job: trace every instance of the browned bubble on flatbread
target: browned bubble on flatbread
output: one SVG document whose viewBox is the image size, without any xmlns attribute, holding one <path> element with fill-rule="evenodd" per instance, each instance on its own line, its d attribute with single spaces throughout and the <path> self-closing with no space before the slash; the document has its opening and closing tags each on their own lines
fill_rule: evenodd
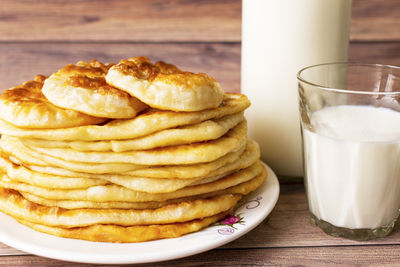
<svg viewBox="0 0 400 267">
<path fill-rule="evenodd" d="M 108 83 L 127 92 L 152 107 L 161 109 L 179 111 L 198 111 L 217 107 L 222 103 L 224 92 L 214 78 L 202 73 L 194 73 L 181 70 L 174 65 L 161 62 L 151 63 L 149 59 L 145 57 L 132 57 L 134 58 L 124 59 L 110 69 L 106 77 Z"/>
<path fill-rule="evenodd" d="M 61 107 L 74 110 L 97 117 L 116 118 L 132 118 L 147 107 L 147 106 L 136 98 L 108 84 L 105 80 L 105 76 L 109 69 L 113 64 L 104 64 L 96 60 L 88 62 L 80 61 L 76 65 L 70 64 L 66 65 L 57 72 L 51 75 L 45 82 L 42 90 L 44 95 L 54 104 Z"/>
<path fill-rule="evenodd" d="M 4 120 L 13 125 L 24 128 L 40 128 L 53 129 L 80 126 L 92 124 L 98 124 L 106 121 L 106 119 L 93 117 L 76 111 L 59 108 L 48 101 L 42 92 L 43 81 L 47 78 L 41 75 L 37 75 L 34 80 L 23 83 L 23 84 L 5 91 L 0 96 L 0 119 Z"/>
<path fill-rule="evenodd" d="M 26 82 L 19 86 L 4 91 L 0 96 L 0 119 L 19 127 L 26 128 L 44 128 L 51 129 L 71 127 L 102 123 L 107 120 L 103 118 L 99 118 L 84 114 L 83 113 L 58 107 L 48 101 L 41 91 L 42 90 L 43 82 L 46 78 L 45 76 L 37 75 L 34 80 Z"/>
</svg>

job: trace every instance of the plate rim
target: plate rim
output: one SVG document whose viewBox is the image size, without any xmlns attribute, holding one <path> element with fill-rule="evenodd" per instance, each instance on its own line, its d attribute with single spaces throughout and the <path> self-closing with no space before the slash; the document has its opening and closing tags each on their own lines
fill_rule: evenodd
<svg viewBox="0 0 400 267">
<path fill-rule="evenodd" d="M 249 194 L 249 196 L 265 193 L 268 189 L 273 191 L 268 196 L 268 208 L 249 225 L 231 235 L 219 239 L 205 244 L 201 244 L 189 247 L 182 251 L 173 250 L 169 252 L 164 252 L 158 256 L 152 253 L 151 257 L 143 255 L 139 258 L 135 258 L 135 253 L 122 258 L 120 254 L 103 255 L 101 258 L 97 253 L 87 255 L 82 252 L 61 250 L 57 248 L 52 248 L 42 244 L 33 244 L 28 240 L 33 238 L 22 239 L 20 236 L 14 237 L 10 234 L 3 235 L 8 230 L 2 231 L 0 228 L 0 242 L 19 250 L 42 257 L 71 262 L 81 263 L 104 264 L 134 264 L 159 262 L 182 258 L 205 252 L 224 245 L 233 241 L 248 233 L 260 224 L 273 210 L 279 198 L 280 192 L 280 187 L 278 179 L 276 175 L 268 165 L 262 162 L 266 168 L 268 173 L 268 179 L 256 190 Z M 92 246 L 102 245 L 103 246 L 127 247 L 132 246 L 132 247 L 160 242 L 165 243 L 178 241 L 181 238 L 189 237 L 198 234 L 205 230 L 215 226 L 214 224 L 199 231 L 175 238 L 135 243 L 115 243 L 97 242 L 58 237 L 36 231 L 19 223 L 11 217 L 5 214 L 0 212 L 0 217 L 9 217 L 14 224 L 18 227 L 33 233 L 33 237 L 37 236 L 46 238 L 51 240 L 78 243 L 86 243 Z"/>
</svg>

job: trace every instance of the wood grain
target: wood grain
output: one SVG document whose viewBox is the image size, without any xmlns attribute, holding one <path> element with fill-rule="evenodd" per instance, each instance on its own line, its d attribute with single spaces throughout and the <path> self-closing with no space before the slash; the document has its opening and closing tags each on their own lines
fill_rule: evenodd
<svg viewBox="0 0 400 267">
<path fill-rule="evenodd" d="M 221 84 L 226 92 L 240 92 L 240 44 L 230 43 L 149 43 L 144 44 L 134 43 L 59 43 L 49 42 L 47 43 L 3 43 L 0 47 L 0 91 L 30 79 L 35 75 L 39 73 L 46 75 L 50 74 L 66 64 L 82 60 L 98 59 L 107 62 L 116 62 L 123 58 L 140 55 L 146 55 L 155 60 L 163 60 L 174 63 L 183 69 L 198 72 L 205 72 L 215 77 Z M 349 57 L 351 61 L 391 64 L 400 66 L 400 43 L 351 43 Z"/>
<path fill-rule="evenodd" d="M 173 63 L 185 70 L 189 70 L 195 72 L 205 72 L 210 75 L 215 77 L 225 91 L 234 92 L 239 92 L 240 76 L 240 45 L 227 43 L 193 43 L 183 44 L 179 43 L 151 44 L 125 43 L 8 43 L 0 45 L 0 88 L 3 90 L 10 87 L 32 78 L 38 73 L 48 75 L 54 72 L 66 64 L 75 62 L 79 60 L 86 60 L 97 59 L 106 62 L 117 62 L 121 59 L 133 56 L 145 55 L 149 57 L 153 60 L 162 60 Z"/>
<path fill-rule="evenodd" d="M 349 49 L 349 60 L 351 61 L 371 63 L 389 64 L 392 65 L 400 66 L 400 42 L 386 42 L 382 43 L 372 42 L 357 42 L 355 43 L 351 43 Z"/>
<path fill-rule="evenodd" d="M 325 247 L 303 248 L 283 248 L 261 249 L 215 250 L 183 259 L 161 263 L 157 265 L 146 265 L 149 266 L 191 266 L 199 264 L 203 266 L 243 266 L 247 265 L 254 266 L 335 266 L 339 265 L 348 266 L 360 266 L 377 265 L 381 266 L 391 264 L 398 264 L 400 257 L 400 246 L 387 246 L 383 247 L 377 246 L 361 246 L 357 247 Z"/>
<path fill-rule="evenodd" d="M 59 0 L 26 1 L 16 0 L 2 0 L 0 7 L 0 40 L 8 41 L 12 40 L 27 41 L 47 40 L 92 41 L 120 41 L 125 40 L 142 42 L 147 41 L 236 41 L 240 40 L 241 18 L 241 0 L 205 0 L 201 1 L 191 0 L 149 0 L 145 1 L 137 0 L 119 0 L 115 1 L 99 0 L 90 1 L 78 0 L 73 1 Z"/>
<path fill-rule="evenodd" d="M 241 42 L 241 0 L 149 0 L 145 1 L 135 0 L 119 0 L 110 2 L 106 0 L 95 0 L 91 1 L 77 0 L 72 1 L 60 0 L 43 0 L 39 2 L 26 0 L 2 0 L 0 6 L 0 41 L 46 41 L 50 40 L 69 41 L 120 41 L 153 42 L 177 41 L 182 42 Z M 400 4 L 398 0 L 353 0 L 352 21 L 350 39 L 358 41 L 400 41 Z"/>
<path fill-rule="evenodd" d="M 396 0 L 353 0 L 352 11 L 352 19 L 350 35 L 352 41 L 400 41 L 400 1 Z"/>
<path fill-rule="evenodd" d="M 8 255 L 6 256 L 15 255 L 26 255 L 27 253 L 13 248 L 6 245 L 0 242 L 0 256 L 3 256 Z"/>
<path fill-rule="evenodd" d="M 346 247 L 324 247 L 302 248 L 303 247 L 289 248 L 253 249 L 238 249 L 234 250 L 226 249 L 219 249 L 188 257 L 181 259 L 164 262 L 147 264 L 142 264 L 139 266 L 160 266 L 158 267 L 194 266 L 292 266 L 385 266 L 389 265 L 394 266 L 398 265 L 400 258 L 400 246 L 396 245 L 389 245 L 387 246 L 368 246 Z M 93 265 L 72 263 L 27 255 L 28 256 L 6 256 L 0 257 L 0 266 L 99 266 L 105 265 Z"/>
</svg>

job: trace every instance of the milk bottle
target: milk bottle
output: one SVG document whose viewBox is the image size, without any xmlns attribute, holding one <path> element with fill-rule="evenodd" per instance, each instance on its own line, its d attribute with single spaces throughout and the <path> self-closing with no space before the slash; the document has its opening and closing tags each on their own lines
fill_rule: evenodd
<svg viewBox="0 0 400 267">
<path fill-rule="evenodd" d="M 274 169 L 279 175 L 294 176 L 302 176 L 302 161 L 300 127 L 298 111 L 296 73 L 305 66 L 321 63 L 347 61 L 348 32 L 351 9 L 351 0 L 243 0 L 242 35 L 242 92 L 246 94 L 253 104 L 246 114 L 249 127 L 249 134 L 260 144 L 262 159 Z"/>
</svg>

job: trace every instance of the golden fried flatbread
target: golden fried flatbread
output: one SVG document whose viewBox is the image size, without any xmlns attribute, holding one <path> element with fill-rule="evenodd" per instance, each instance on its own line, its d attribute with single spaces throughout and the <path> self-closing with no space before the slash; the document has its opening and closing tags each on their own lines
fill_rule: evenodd
<svg viewBox="0 0 400 267">
<path fill-rule="evenodd" d="M 44 170 L 54 170 L 52 171 L 42 171 L 45 173 L 53 173 L 53 171 L 60 173 L 64 173 L 69 174 L 77 172 L 98 174 L 130 171 L 148 167 L 148 166 L 125 163 L 101 163 L 97 164 L 93 163 L 73 162 L 68 161 L 44 155 L 26 147 L 20 142 L 16 142 L 12 144 L 8 143 L 1 144 L 0 142 L 1 149 L 10 156 L 8 157 L 13 163 L 31 166 L 38 166 L 37 168 Z M 76 176 L 72 174 L 73 175 L 62 175 L 65 176 Z M 56 168 L 50 167 L 55 166 Z"/>
<path fill-rule="evenodd" d="M 32 202 L 42 205 L 50 207 L 58 207 L 68 209 L 80 209 L 84 208 L 107 209 L 113 208 L 118 209 L 135 209 L 139 210 L 144 209 L 156 209 L 169 204 L 177 203 L 185 201 L 192 201 L 201 198 L 200 196 L 187 197 L 183 198 L 172 199 L 164 201 L 137 202 L 127 202 L 119 201 L 103 202 L 85 201 L 63 200 L 55 200 L 43 198 L 29 193 L 23 192 L 19 192 L 23 197 Z"/>
<path fill-rule="evenodd" d="M 175 237 L 203 228 L 233 211 L 242 197 L 261 186 L 267 176 L 267 170 L 259 159 L 260 153 L 258 145 L 247 137 L 247 123 L 244 117 L 244 110 L 251 104 L 246 96 L 241 94 L 224 93 L 213 77 L 182 71 L 175 66 L 163 62 L 151 63 L 145 56 L 120 61 L 118 65 L 106 65 L 96 60 L 67 65 L 49 77 L 37 76 L 35 80 L 9 90 L 0 97 L 0 114 L 5 109 L 4 116 L 0 115 L 0 210 L 33 229 L 58 236 L 97 241 L 114 242 L 135 242 Z"/>
<path fill-rule="evenodd" d="M 219 119 L 209 120 L 196 124 L 170 129 L 163 130 L 146 136 L 134 139 L 122 140 L 96 141 L 54 141 L 42 139 L 21 139 L 25 145 L 34 147 L 57 148 L 68 148 L 79 151 L 105 151 L 122 152 L 132 150 L 144 150 L 168 146 L 173 146 L 217 139 L 225 134 L 229 130 L 245 119 L 242 112 L 231 115 L 225 116 Z"/>
<path fill-rule="evenodd" d="M 41 187 L 50 188 L 66 189 L 87 188 L 97 185 L 104 185 L 110 182 L 106 181 L 106 180 L 95 178 L 69 177 L 52 175 L 35 172 L 28 169 L 23 166 L 18 165 L 14 164 L 4 157 L 0 157 L 0 171 L 5 172 L 10 179 L 17 182 L 22 182 Z"/>
<path fill-rule="evenodd" d="M 256 177 L 261 176 L 265 178 L 266 174 L 265 169 L 261 163 L 257 162 L 251 166 L 229 175 L 210 183 L 186 187 L 176 191 L 167 193 L 160 193 L 154 194 L 130 190 L 117 185 L 109 185 L 95 186 L 85 189 L 68 189 L 68 190 L 44 188 L 10 180 L 5 173 L 0 176 L 0 186 L 7 188 L 29 193 L 46 199 L 61 200 L 91 201 L 96 202 L 118 202 L 122 201 L 127 202 L 136 202 L 165 201 L 171 199 L 179 198 L 217 192 L 246 182 Z"/>
<path fill-rule="evenodd" d="M 42 91 L 46 98 L 55 105 L 67 109 L 74 110 L 97 117 L 112 118 L 131 118 L 135 117 L 137 113 L 148 107 L 144 103 L 124 92 L 107 84 L 105 80 L 105 76 L 112 64 L 106 65 L 96 60 L 88 62 L 80 61 L 75 65 L 69 64 L 62 68 L 45 80 Z"/>
<path fill-rule="evenodd" d="M 66 140 L 77 141 L 106 140 L 131 139 L 148 135 L 155 132 L 170 128 L 199 123 L 206 120 L 220 118 L 224 116 L 237 113 L 246 109 L 251 104 L 245 95 L 238 94 L 225 94 L 224 100 L 219 107 L 203 111 L 193 112 L 180 112 L 153 110 L 148 111 L 141 114 L 135 118 L 127 120 L 113 120 L 103 125 L 91 125 L 78 127 L 74 127 L 62 129 L 24 129 L 16 127 L 4 120 L 0 119 L 0 133 L 11 136 L 15 136 L 23 138 L 32 138 L 63 141 Z"/>
<path fill-rule="evenodd" d="M 141 242 L 160 239 L 171 238 L 175 238 L 193 232 L 198 231 L 222 219 L 229 214 L 230 210 L 220 214 L 208 217 L 187 222 L 158 225 L 136 226 L 131 226 L 107 225 L 100 224 L 83 227 L 70 228 L 54 227 L 37 224 L 28 221 L 18 220 L 19 222 L 40 232 L 51 234 L 60 237 L 80 239 L 97 242 L 115 242 L 124 243 Z"/>
<path fill-rule="evenodd" d="M 195 179 L 197 178 L 189 179 L 167 179 L 139 177 L 132 176 L 114 175 L 102 175 L 103 179 L 111 183 L 122 186 L 129 189 L 136 191 L 151 193 L 162 193 L 173 192 L 180 189 L 190 185 L 195 185 L 207 183 L 215 181 L 231 173 L 225 173 L 217 176 L 201 179 Z"/>
<path fill-rule="evenodd" d="M 247 182 L 222 190 L 204 194 L 188 197 L 172 199 L 164 201 L 136 202 L 126 202 L 120 201 L 102 202 L 86 201 L 64 200 L 55 200 L 43 198 L 29 193 L 24 192 L 20 192 L 25 198 L 32 202 L 43 205 L 51 207 L 59 207 L 67 209 L 95 208 L 100 209 L 108 208 L 127 209 L 154 209 L 159 208 L 168 204 L 177 203 L 184 201 L 190 201 L 201 198 L 204 198 L 221 194 L 240 194 L 244 195 L 254 190 L 264 181 L 265 177 L 263 172 L 263 174 Z"/>
<path fill-rule="evenodd" d="M 105 121 L 107 119 L 94 117 L 76 111 L 59 108 L 48 101 L 41 91 L 45 77 L 38 74 L 33 81 L 26 82 L 22 85 L 10 89 L 3 92 L 0 96 L 0 119 L 6 121 L 13 127 L 17 126 L 24 128 L 44 128 L 49 129 L 71 127 L 94 124 L 97 124 Z"/>
<path fill-rule="evenodd" d="M 116 184 L 132 190 L 151 193 L 160 193 L 173 192 L 186 186 L 211 182 L 216 180 L 229 174 L 228 172 L 213 177 L 186 179 L 166 179 L 152 178 L 129 176 L 130 175 L 106 174 L 94 175 L 90 178 L 78 177 L 68 177 L 37 172 L 31 170 L 21 165 L 14 164 L 4 157 L 0 157 L 0 170 L 6 173 L 11 180 L 25 183 L 40 187 L 57 189 L 67 189 L 86 188 L 97 185 L 104 185 L 110 183 Z"/>
<path fill-rule="evenodd" d="M 61 148 L 52 148 L 30 147 L 30 149 L 34 150 L 41 154 L 67 161 L 71 161 L 93 163 L 127 163 L 141 165 L 167 165 L 190 164 L 208 162 L 213 161 L 225 155 L 230 152 L 235 151 L 245 146 L 247 142 L 247 129 L 246 120 L 240 123 L 219 139 L 185 145 L 160 148 L 149 150 L 118 152 L 88 152 L 76 151 L 71 149 Z M 4 143 L 8 143 L 8 145 L 4 145 L 13 148 L 15 143 L 22 143 L 19 139 L 14 137 L 2 136 L 0 143 L 1 148 Z M 52 162 L 47 162 L 51 164 Z"/>
<path fill-rule="evenodd" d="M 260 155 L 259 145 L 254 141 L 249 138 L 245 149 L 238 150 L 237 152 L 232 152 L 212 162 L 189 165 L 155 166 L 147 168 L 143 168 L 127 172 L 124 174 L 135 176 L 139 176 L 157 178 L 166 178 L 164 177 L 180 179 L 203 178 L 219 175 L 231 171 L 248 167 L 249 166 L 259 159 Z"/>
<path fill-rule="evenodd" d="M 136 97 L 145 103 L 154 108 L 177 111 L 197 111 L 219 107 L 222 101 L 224 92 L 214 78 L 202 73 L 183 72 L 174 65 L 158 62 L 153 65 L 147 57 L 135 57 L 122 60 L 116 65 L 110 68 L 107 74 L 106 79 L 108 83 Z"/>
<path fill-rule="evenodd" d="M 255 190 L 264 181 L 265 177 L 263 174 L 247 182 L 222 190 L 204 194 L 196 195 L 196 196 L 172 199 L 166 201 L 134 202 L 121 202 L 123 201 L 115 202 L 116 201 L 108 202 L 80 201 L 68 200 L 55 200 L 42 198 L 29 193 L 24 192 L 20 192 L 23 196 L 25 198 L 32 202 L 43 205 L 51 207 L 59 207 L 67 209 L 80 209 L 85 208 L 108 209 L 112 208 L 123 209 L 154 209 L 159 208 L 168 204 L 177 203 L 184 201 L 191 201 L 196 199 L 209 197 L 222 194 L 240 194 L 244 195 Z"/>
<path fill-rule="evenodd" d="M 50 226 L 59 226 L 67 228 L 85 226 L 96 224 L 115 224 L 125 226 L 174 223 L 194 220 L 215 215 L 233 208 L 242 197 L 241 195 L 225 194 L 209 198 L 171 204 L 162 207 L 154 210 L 150 209 L 139 210 L 129 209 L 75 209 L 71 210 L 54 207 L 49 207 L 33 203 L 26 199 L 16 191 L 0 188 L 0 211 L 19 219 Z"/>
<path fill-rule="evenodd" d="M 121 173 L 140 169 L 150 167 L 150 165 L 144 165 L 129 163 L 89 163 L 74 161 L 70 161 L 47 155 L 36 151 L 25 146 L 17 139 L 11 137 L 3 136 L 0 142 L 1 149 L 6 153 L 12 156 L 10 158 L 14 163 L 41 166 L 48 169 L 48 166 L 54 166 L 78 172 L 99 174 L 110 173 Z M 247 142 L 245 134 L 240 142 L 236 143 L 234 138 L 228 137 L 220 142 L 225 146 L 220 146 L 221 150 L 213 155 L 199 155 L 198 160 L 206 159 L 208 160 L 215 160 L 216 155 L 220 155 L 222 157 L 231 151 L 241 151 L 246 145 Z M 180 154 L 182 158 L 168 158 L 168 154 L 163 157 L 162 155 L 157 158 L 150 159 L 144 162 L 142 158 L 140 162 L 158 164 L 166 163 L 170 159 L 177 164 L 177 160 L 183 160 L 180 162 L 188 162 L 197 156 L 193 154 L 190 158 L 185 158 L 184 150 L 177 150 Z M 214 149 L 219 149 L 218 143 L 212 143 L 207 145 L 198 151 L 210 151 Z M 215 164 L 211 161 L 209 169 L 218 164 Z M 142 154 L 146 154 L 147 151 L 141 151 L 135 155 Z M 174 155 L 173 151 L 170 151 L 169 155 Z M 188 151 L 195 151 L 194 147 Z M 144 175 L 134 175 L 137 176 L 146 176 Z M 191 165 L 187 165 L 190 170 L 190 167 Z M 160 160 L 165 160 L 164 162 Z"/>
<path fill-rule="evenodd" d="M 28 168 L 37 172 L 70 177 L 82 177 L 91 178 L 98 174 L 116 174 L 136 176 L 152 178 L 169 178 L 184 179 L 201 178 L 213 176 L 232 170 L 239 169 L 249 166 L 259 158 L 259 150 L 258 146 L 255 142 L 250 140 L 247 146 L 242 148 L 237 151 L 231 152 L 217 160 L 205 163 L 186 165 L 152 166 L 121 164 L 117 166 L 119 164 L 93 164 L 64 162 L 65 164 L 60 160 L 56 162 L 59 164 L 50 166 L 45 162 L 37 159 L 41 154 L 31 150 L 26 154 L 22 153 L 9 155 L 9 160 L 16 164 L 22 164 Z M 124 170 L 131 167 L 131 171 Z M 246 149 L 245 154 L 241 157 Z M 148 169 L 147 173 L 144 169 Z"/>
<path fill-rule="evenodd" d="M 137 191 L 154 192 L 148 190 L 168 190 L 164 185 L 168 185 L 169 190 L 173 191 L 193 183 L 207 179 L 213 178 L 236 171 L 240 169 L 246 168 L 253 164 L 259 159 L 260 153 L 257 143 L 249 139 L 246 147 L 237 152 L 232 152 L 223 158 L 216 161 L 223 161 L 221 168 L 217 162 L 199 164 L 195 165 L 181 166 L 178 165 L 152 168 L 152 167 L 140 170 L 122 173 L 100 174 L 95 174 L 69 171 L 64 169 L 51 167 L 29 166 L 19 167 L 35 173 L 41 178 L 41 183 L 45 183 L 43 177 L 59 177 L 61 182 L 63 178 L 74 177 L 97 179 L 109 181 Z M 35 183 L 36 179 L 32 179 L 29 183 L 43 187 L 50 187 L 43 184 Z M 31 177 L 33 174 L 25 175 L 13 175 L 20 177 Z M 182 183 L 178 183 L 175 179 L 183 179 L 187 181 Z M 162 183 L 161 179 L 167 179 L 171 182 Z M 14 180 L 24 182 L 24 180 L 19 179 L 10 178 Z M 151 186 L 149 185 L 160 182 L 157 186 Z M 209 170 L 205 173 L 204 171 L 196 171 L 200 169 L 203 170 Z M 20 165 L 22 162 L 18 162 L 14 165 Z M 150 174 L 150 177 L 145 176 L 144 174 Z M 231 163 L 229 158 L 233 158 Z M 48 176 L 42 176 L 43 173 Z M 51 184 L 55 183 L 50 180 Z M 195 174 L 203 174 L 198 176 Z"/>
</svg>

